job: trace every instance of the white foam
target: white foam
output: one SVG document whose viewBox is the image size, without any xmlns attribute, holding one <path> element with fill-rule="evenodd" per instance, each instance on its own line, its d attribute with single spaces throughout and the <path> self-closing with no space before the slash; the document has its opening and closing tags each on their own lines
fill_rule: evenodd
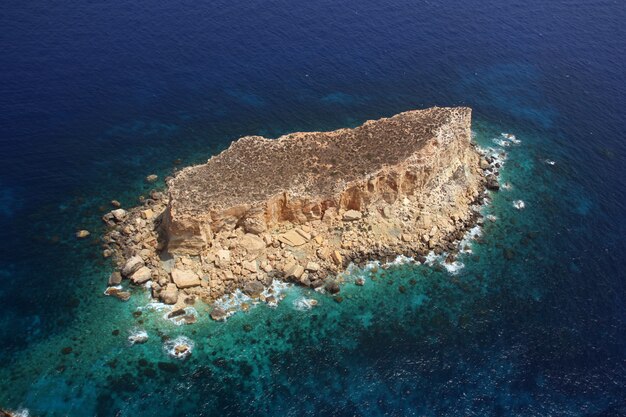
<svg viewBox="0 0 626 417">
<path fill-rule="evenodd" d="M 508 182 L 506 182 L 502 184 L 501 187 L 506 190 L 510 190 L 512 189 L 512 185 Z"/>
<path fill-rule="evenodd" d="M 303 297 L 297 298 L 299 299 L 294 300 L 293 305 L 296 310 L 302 311 L 306 311 L 310 310 L 318 304 L 318 301 L 314 299 L 310 299 Z"/>
<path fill-rule="evenodd" d="M 158 312 L 166 310 L 169 312 L 173 309 L 173 307 L 160 302 L 151 302 L 142 307 L 138 307 L 137 310 L 140 311 L 146 310 L 147 311 L 156 311 Z"/>
<path fill-rule="evenodd" d="M 131 344 L 132 345 L 137 344 L 141 344 L 147 342 L 148 338 L 148 335 L 146 331 L 141 329 L 133 329 L 130 334 L 128 338 L 128 340 Z"/>
<path fill-rule="evenodd" d="M 525 208 L 525 202 L 522 200 L 515 200 L 512 204 L 516 209 L 521 210 Z"/>
<path fill-rule="evenodd" d="M 179 326 L 185 324 L 185 322 L 184 317 L 188 316 L 192 316 L 196 318 L 197 320 L 198 314 L 197 310 L 193 307 L 189 306 L 184 308 L 184 312 L 186 313 L 175 317 L 169 317 L 170 311 L 163 315 L 163 318 Z M 174 309 L 169 309 L 172 310 Z"/>
<path fill-rule="evenodd" d="M 512 143 L 517 144 L 521 143 L 521 140 L 517 139 L 515 135 L 508 133 L 501 133 L 501 136 Z"/>
<path fill-rule="evenodd" d="M 557 163 L 554 161 L 549 159 L 545 159 L 544 162 L 549 165 L 553 166 Z"/>
<path fill-rule="evenodd" d="M 393 266 L 400 265 L 404 265 L 414 263 L 414 258 L 405 256 L 403 255 L 399 255 L 392 261 L 387 263 L 387 265 Z"/>
<path fill-rule="evenodd" d="M 215 301 L 215 304 L 227 312 L 227 317 L 229 317 L 237 311 L 241 311 L 243 303 L 248 305 L 257 303 L 254 300 L 245 294 L 239 289 L 236 289 L 233 293 L 225 295 Z"/>
<path fill-rule="evenodd" d="M 494 222 L 498 219 L 497 218 L 495 215 L 491 214 L 490 214 L 486 216 L 486 220 L 487 219 L 492 222 Z"/>
<path fill-rule="evenodd" d="M 506 147 L 510 146 L 511 143 L 508 141 L 496 138 L 492 139 L 492 141 L 497 145 L 501 147 Z"/>
<path fill-rule="evenodd" d="M 118 286 L 111 286 L 107 287 L 103 294 L 109 296 L 113 294 L 109 291 L 116 290 L 121 291 L 123 287 L 120 285 L 116 285 Z"/>
<path fill-rule="evenodd" d="M 457 261 L 451 262 L 453 263 L 443 262 L 443 264 L 444 268 L 452 275 L 457 275 L 461 269 L 462 269 L 466 266 L 461 262 Z"/>
<path fill-rule="evenodd" d="M 172 340 L 166 341 L 164 344 L 164 349 L 167 354 L 172 357 L 179 359 L 183 359 L 191 355 L 195 346 L 192 340 L 184 336 L 180 336 Z M 187 349 L 180 349 L 185 348 Z"/>
</svg>

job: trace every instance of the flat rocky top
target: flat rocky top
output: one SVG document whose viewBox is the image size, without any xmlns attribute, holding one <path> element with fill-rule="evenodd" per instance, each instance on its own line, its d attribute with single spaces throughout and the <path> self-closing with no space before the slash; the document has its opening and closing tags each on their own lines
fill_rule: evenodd
<svg viewBox="0 0 626 417">
<path fill-rule="evenodd" d="M 471 109 L 462 107 L 452 108 L 435 108 L 405 112 L 391 117 L 368 122 L 354 129 L 342 129 L 330 132 L 293 133 L 273 140 L 257 136 L 244 137 L 233 143 L 227 150 L 212 158 L 205 164 L 185 168 L 168 182 L 171 199 L 189 214 L 205 213 L 208 208 L 220 209 L 263 201 L 278 193 L 287 192 L 292 195 L 307 197 L 331 196 L 345 184 L 376 172 L 385 166 L 398 164 L 410 157 L 436 136 L 441 126 L 449 125 L 450 118 L 469 117 Z"/>
</svg>

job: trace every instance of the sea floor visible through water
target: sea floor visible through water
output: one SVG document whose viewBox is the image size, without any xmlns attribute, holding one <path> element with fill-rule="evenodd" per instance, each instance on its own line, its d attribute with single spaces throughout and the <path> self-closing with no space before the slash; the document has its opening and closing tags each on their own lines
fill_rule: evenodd
<svg viewBox="0 0 626 417">
<path fill-rule="evenodd" d="M 577 268 L 576 263 L 554 265 L 560 257 L 559 237 L 562 227 L 572 227 L 590 213 L 582 190 L 569 180 L 566 155 L 557 154 L 537 132 L 475 119 L 474 139 L 481 148 L 507 154 L 500 175 L 501 188 L 483 208 L 483 221 L 452 266 L 439 257 L 424 265 L 401 259 L 391 264 L 349 269 L 338 297 L 295 286 L 280 287 L 286 297 L 275 307 L 260 304 L 232 315 L 225 323 L 209 319 L 210 307 L 198 302 L 193 308 L 198 323 L 182 326 L 166 317 L 168 307 L 153 303 L 146 288 L 132 288 L 132 298 L 125 303 L 103 295 L 112 265 L 99 259 L 97 240 L 60 242 L 85 256 L 71 258 L 77 282 L 67 302 L 75 308 L 70 322 L 63 321 L 44 338 L 26 343 L 27 349 L 15 350 L 0 369 L 0 405 L 15 410 L 28 410 L 31 416 L 144 415 L 199 415 L 550 415 L 576 414 L 583 406 L 590 414 L 607 406 L 592 388 L 572 397 L 555 375 L 560 363 L 576 356 L 576 333 L 566 328 L 555 329 L 545 315 L 546 305 Z M 192 353 L 180 359 L 171 355 L 173 341 L 186 343 Z M 130 194 L 148 190 L 140 177 Z M 129 336 L 147 334 L 146 343 L 131 343 Z M 82 223 L 100 231 L 96 215 Z M 354 285 L 355 278 L 364 277 L 365 286 Z M 515 140 L 502 136 L 504 132 L 514 134 Z M 33 334 L 36 338 L 37 322 L 32 322 Z M 198 155 L 198 161 L 211 155 Z"/>
</svg>

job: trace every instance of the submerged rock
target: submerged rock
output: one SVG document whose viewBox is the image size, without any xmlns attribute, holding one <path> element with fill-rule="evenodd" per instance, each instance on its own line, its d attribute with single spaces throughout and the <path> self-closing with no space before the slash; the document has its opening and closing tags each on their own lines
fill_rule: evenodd
<svg viewBox="0 0 626 417">
<path fill-rule="evenodd" d="M 340 292 L 340 288 L 337 282 L 331 281 L 333 282 L 328 282 L 325 286 L 326 291 L 330 293 L 331 294 L 336 294 Z"/>
<path fill-rule="evenodd" d="M 121 284 L 122 278 L 121 274 L 119 271 L 115 271 L 111 273 L 108 280 L 108 285 L 111 286 L 116 286 L 120 284 Z"/>
<path fill-rule="evenodd" d="M 130 292 L 121 290 L 120 288 L 116 287 L 110 287 L 105 290 L 105 295 L 113 296 L 117 298 L 122 301 L 127 301 L 129 300 L 131 296 Z"/>
<path fill-rule="evenodd" d="M 80 239 L 87 238 L 89 235 L 90 237 L 90 232 L 87 230 L 78 230 L 80 231 L 76 232 L 76 237 Z"/>
<path fill-rule="evenodd" d="M 146 332 L 142 330 L 137 330 L 139 331 L 135 331 L 129 335 L 128 340 L 131 344 L 143 344 L 147 342 L 149 337 L 148 336 L 147 332 Z"/>
<path fill-rule="evenodd" d="M 211 312 L 210 315 L 213 320 L 218 321 L 224 321 L 227 317 L 228 315 L 226 311 L 220 307 L 219 306 L 215 306 Z"/>
</svg>

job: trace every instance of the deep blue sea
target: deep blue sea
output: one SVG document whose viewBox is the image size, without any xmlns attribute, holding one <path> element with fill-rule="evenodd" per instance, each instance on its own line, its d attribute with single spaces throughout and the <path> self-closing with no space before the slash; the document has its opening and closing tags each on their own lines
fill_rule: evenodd
<svg viewBox="0 0 626 417">
<path fill-rule="evenodd" d="M 224 1 L 4 0 L 0 18 L 0 408 L 44 416 L 626 416 L 626 4 L 621 0 L 358 0 Z M 277 308 L 260 305 L 218 324 L 208 318 L 207 308 L 198 305 L 199 323 L 178 327 L 149 306 L 147 291 L 138 287 L 127 304 L 103 295 L 113 263 L 102 258 L 99 237 L 104 228 L 100 218 L 115 198 L 128 208 L 181 166 L 205 161 L 242 135 L 256 134 L 273 137 L 293 131 L 329 130 L 432 105 L 472 107 L 474 139 L 482 147 L 509 155 L 500 176 L 512 186 L 492 195 L 480 236 L 459 259 L 464 267 L 451 271 L 439 265 L 399 264 L 376 270 L 350 270 L 346 281 L 365 276 L 366 286 L 344 285 L 342 304 L 323 294 L 292 287 Z M 176 337 L 187 337 L 195 347 L 185 362 L 170 357 L 163 346 Z M 140 329 L 150 335 L 147 344 L 130 346 L 127 336 Z M 320 305 L 306 312 L 295 308 L 301 296 L 317 298 Z M 521 142 L 503 148 L 502 133 L 513 133 Z M 88 240 L 74 238 L 79 228 L 92 231 Z M 145 176 L 159 174 L 157 185 L 145 183 Z"/>
</svg>

